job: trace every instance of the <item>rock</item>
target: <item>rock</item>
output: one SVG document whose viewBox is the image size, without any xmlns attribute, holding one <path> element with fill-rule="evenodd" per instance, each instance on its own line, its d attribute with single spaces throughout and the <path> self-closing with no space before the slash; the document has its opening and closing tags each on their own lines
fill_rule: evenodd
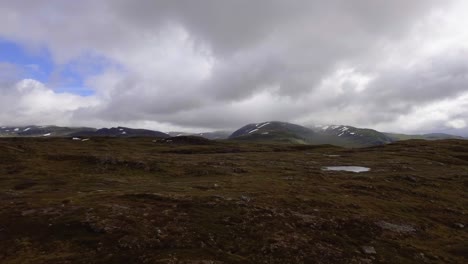
<svg viewBox="0 0 468 264">
<path fill-rule="evenodd" d="M 374 247 L 372 246 L 363 246 L 361 247 L 363 252 L 363 253 L 368 254 L 377 254 L 377 253 Z"/>
<path fill-rule="evenodd" d="M 421 261 L 425 262 L 427 261 L 424 253 L 417 253 L 419 254 L 415 254 L 415 259 L 417 259 Z"/>
<path fill-rule="evenodd" d="M 457 223 L 452 224 L 454 225 L 454 227 L 461 229 L 462 229 L 466 226 L 463 225 L 465 224 Z"/>
<path fill-rule="evenodd" d="M 299 218 L 302 222 L 307 223 L 314 223 L 316 221 L 316 217 L 312 215 L 303 214 L 299 213 L 293 213 L 293 215 Z"/>
<path fill-rule="evenodd" d="M 233 173 L 247 173 L 248 171 L 242 168 L 234 168 L 232 169 Z"/>
<path fill-rule="evenodd" d="M 26 216 L 36 213 L 36 210 L 35 209 L 32 209 L 24 211 L 20 214 L 23 216 Z"/>
<path fill-rule="evenodd" d="M 248 202 L 252 201 L 251 200 L 251 198 L 249 196 L 241 195 L 240 199 L 243 201 Z"/>
<path fill-rule="evenodd" d="M 413 182 L 415 183 L 418 182 L 418 179 L 412 176 L 405 176 L 402 178 L 408 181 Z"/>
<path fill-rule="evenodd" d="M 415 228 L 409 225 L 404 225 L 406 224 L 400 225 L 394 224 L 384 221 L 378 221 L 380 222 L 376 222 L 376 225 L 383 229 L 388 230 L 395 232 L 402 233 L 408 233 L 415 232 L 416 230 Z"/>
<path fill-rule="evenodd" d="M 135 249 L 141 248 L 142 241 L 140 241 L 140 239 L 134 236 L 128 235 L 126 235 L 122 237 L 117 241 L 119 247 L 121 248 L 128 249 L 132 249 L 137 248 Z"/>
</svg>

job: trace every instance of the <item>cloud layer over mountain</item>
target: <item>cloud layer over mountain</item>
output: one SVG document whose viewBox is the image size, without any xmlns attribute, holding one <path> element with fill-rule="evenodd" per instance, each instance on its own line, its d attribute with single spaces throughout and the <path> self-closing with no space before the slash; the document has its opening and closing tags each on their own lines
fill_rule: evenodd
<svg viewBox="0 0 468 264">
<path fill-rule="evenodd" d="M 23 73 L 25 65 L 0 60 L 0 124 L 54 124 L 104 126 L 117 124 L 165 130 L 178 129 L 219 129 L 236 128 L 246 123 L 268 120 L 281 120 L 305 124 L 346 124 L 390 131 L 415 132 L 440 131 L 464 134 L 468 125 L 468 22 L 466 14 L 468 4 L 462 0 L 440 1 L 432 0 L 360 0 L 352 1 L 342 0 L 320 1 L 300 0 L 178 1 L 124 0 L 80 1 L 36 0 L 2 1 L 0 8 L 0 39 L 16 43 L 32 54 L 47 51 L 56 68 L 72 64 L 74 73 L 92 93 L 85 96 L 62 84 L 58 86 L 53 77 L 40 82 Z"/>
</svg>

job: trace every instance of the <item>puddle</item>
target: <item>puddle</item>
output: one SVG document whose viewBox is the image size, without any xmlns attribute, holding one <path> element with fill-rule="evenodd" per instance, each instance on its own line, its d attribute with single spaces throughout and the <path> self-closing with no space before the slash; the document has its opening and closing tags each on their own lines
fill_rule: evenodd
<svg viewBox="0 0 468 264">
<path fill-rule="evenodd" d="M 327 171 L 344 171 L 360 173 L 361 172 L 366 172 L 370 171 L 370 168 L 366 167 L 356 166 L 326 166 L 328 167 L 323 167 L 322 170 Z"/>
</svg>

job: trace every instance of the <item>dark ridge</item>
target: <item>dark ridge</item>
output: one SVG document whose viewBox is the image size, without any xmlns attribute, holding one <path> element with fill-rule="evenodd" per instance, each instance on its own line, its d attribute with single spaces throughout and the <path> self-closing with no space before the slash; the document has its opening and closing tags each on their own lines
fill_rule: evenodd
<svg viewBox="0 0 468 264">
<path fill-rule="evenodd" d="M 175 137 L 171 137 L 160 140 L 160 142 L 176 144 L 193 145 L 210 145 L 216 143 L 211 140 L 202 137 L 196 136 L 177 136 Z"/>
</svg>

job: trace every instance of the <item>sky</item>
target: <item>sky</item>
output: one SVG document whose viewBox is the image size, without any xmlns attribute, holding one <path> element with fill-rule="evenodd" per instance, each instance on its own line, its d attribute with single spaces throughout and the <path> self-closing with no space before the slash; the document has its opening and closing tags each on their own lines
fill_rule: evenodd
<svg viewBox="0 0 468 264">
<path fill-rule="evenodd" d="M 310 0 L 199 0 L 195 1 L 173 0 L 169 1 L 147 0 L 85 0 L 77 1 L 55 0 L 0 0 L 0 125 L 50 125 L 108 127 L 117 125 L 168 131 L 233 130 L 249 123 L 277 120 L 308 126 L 338 124 L 366 127 L 389 132 L 416 133 L 442 132 L 468 136 L 468 0 L 330 0 L 326 1 Z"/>
</svg>

